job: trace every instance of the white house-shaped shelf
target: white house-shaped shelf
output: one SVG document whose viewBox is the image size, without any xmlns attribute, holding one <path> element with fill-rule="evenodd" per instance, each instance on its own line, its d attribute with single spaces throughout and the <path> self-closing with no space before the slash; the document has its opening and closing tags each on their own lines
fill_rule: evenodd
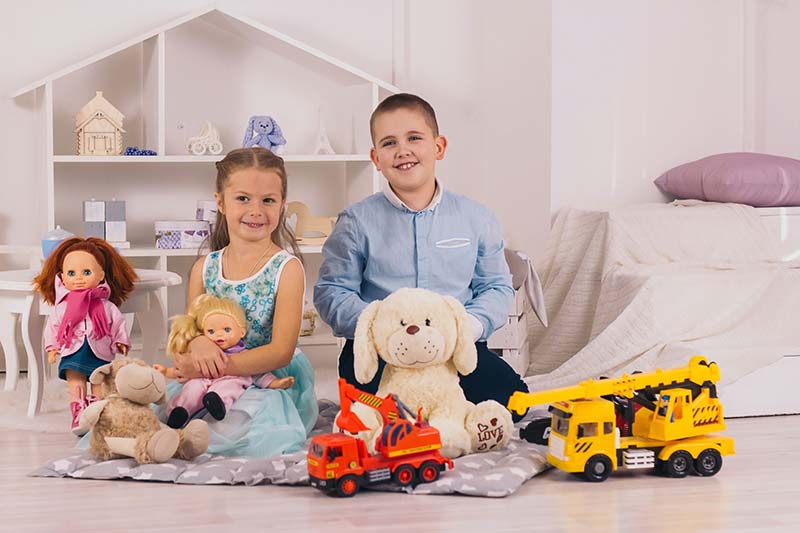
<svg viewBox="0 0 800 533">
<path fill-rule="evenodd" d="M 321 108 L 336 154 L 365 154 L 368 149 L 367 116 L 383 96 L 401 91 L 391 84 L 248 17 L 214 6 L 186 15 L 49 75 L 16 91 L 15 98 L 33 91 L 43 90 L 43 105 L 52 125 L 47 137 L 57 162 L 76 152 L 74 134 L 65 135 L 67 123 L 93 92 L 101 91 L 126 118 L 124 144 L 155 150 L 162 156 L 188 156 L 185 140 L 198 132 L 203 120 L 210 120 L 219 130 L 226 150 L 239 145 L 249 116 L 263 114 L 276 117 L 287 138 L 286 155 L 310 154 L 316 137 Z"/>
<path fill-rule="evenodd" d="M 221 159 L 226 151 L 240 146 L 250 115 L 269 115 L 278 122 L 287 140 L 282 156 L 291 167 L 292 183 L 289 200 L 301 200 L 320 216 L 336 213 L 344 206 L 378 190 L 380 177 L 369 162 L 369 116 L 382 97 L 401 91 L 393 85 L 250 18 L 214 6 L 178 18 L 20 88 L 13 96 L 37 111 L 46 157 L 41 162 L 41 172 L 46 176 L 48 229 L 58 223 L 66 228 L 80 220 L 80 204 L 89 190 L 94 197 L 125 197 L 129 207 L 129 239 L 136 244 L 152 241 L 152 221 L 192 217 L 195 201 L 209 197 L 208 183 L 213 183 L 213 161 Z M 156 151 L 158 156 L 76 155 L 76 125 L 86 134 L 105 121 L 119 129 L 115 154 L 130 146 Z M 216 126 L 224 149 L 221 155 L 191 155 L 187 139 L 198 134 L 205 120 Z M 335 154 L 314 155 L 321 116 Z M 83 107 L 97 90 L 117 111 L 102 104 L 100 114 Z M 170 196 L 169 202 L 152 202 L 155 188 Z M 74 123 L 77 116 L 89 120 L 84 125 Z"/>
</svg>

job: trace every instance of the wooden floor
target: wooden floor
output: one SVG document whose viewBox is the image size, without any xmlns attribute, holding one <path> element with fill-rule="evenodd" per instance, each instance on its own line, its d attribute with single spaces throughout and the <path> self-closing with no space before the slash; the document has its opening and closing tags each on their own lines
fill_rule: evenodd
<svg viewBox="0 0 800 533">
<path fill-rule="evenodd" d="M 256 530 L 341 531 L 487 531 L 643 531 L 650 533 L 665 531 L 793 531 L 800 522 L 800 490 L 797 443 L 800 438 L 800 416 L 729 420 L 728 434 L 735 438 L 737 455 L 726 458 L 722 472 L 711 478 L 666 479 L 640 472 L 618 472 L 602 484 L 590 484 L 553 469 L 529 481 L 514 495 L 501 499 L 454 496 L 414 496 L 366 491 L 346 500 L 329 497 L 308 487 L 248 486 L 192 486 L 126 481 L 101 481 L 26 477 L 27 473 L 50 459 L 69 454 L 75 441 L 71 436 L 18 431 L 0 434 L 0 531 L 78 531 L 90 524 L 93 531 L 147 530 L 238 531 Z"/>
</svg>

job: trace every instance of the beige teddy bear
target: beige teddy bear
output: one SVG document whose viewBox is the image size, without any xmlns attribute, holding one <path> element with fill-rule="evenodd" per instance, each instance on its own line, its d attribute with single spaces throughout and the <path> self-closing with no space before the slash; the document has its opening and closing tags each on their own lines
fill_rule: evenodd
<svg viewBox="0 0 800 533">
<path fill-rule="evenodd" d="M 470 374 L 477 367 L 477 352 L 473 341 L 466 311 L 458 300 L 423 289 L 405 288 L 393 293 L 383 300 L 374 301 L 367 306 L 358 319 L 354 342 L 354 368 L 356 379 L 362 383 L 371 382 L 378 369 L 378 355 L 386 362 L 377 392 L 380 398 L 392 393 L 413 410 L 422 407 L 422 418 L 440 431 L 442 442 L 442 454 L 452 458 L 474 452 L 482 452 L 505 447 L 514 428 L 512 418 L 508 410 L 496 401 L 488 400 L 476 405 L 466 400 L 457 376 Z M 356 404 L 352 408 L 370 430 L 359 434 L 371 447 L 381 428 L 381 419 L 376 411 L 364 405 Z"/>
<path fill-rule="evenodd" d="M 164 462 L 171 458 L 192 459 L 207 450 L 209 437 L 206 421 L 193 420 L 182 430 L 171 429 L 160 423 L 150 407 L 151 403 L 162 404 L 166 398 L 164 376 L 140 360 L 126 357 L 117 359 L 96 369 L 91 375 L 89 380 L 92 385 L 102 385 L 104 399 L 94 402 L 82 412 L 79 426 L 90 431 L 90 451 L 103 460 L 121 456 L 132 457 L 140 464 Z"/>
</svg>

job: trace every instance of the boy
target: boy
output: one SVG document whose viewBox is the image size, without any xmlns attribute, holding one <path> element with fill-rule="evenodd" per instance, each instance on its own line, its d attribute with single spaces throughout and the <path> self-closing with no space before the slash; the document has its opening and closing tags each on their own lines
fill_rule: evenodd
<svg viewBox="0 0 800 533">
<path fill-rule="evenodd" d="M 376 393 L 384 365 L 380 358 L 377 376 L 368 385 L 356 382 L 353 367 L 353 338 L 358 316 L 371 300 L 382 299 L 401 287 L 418 287 L 453 296 L 464 304 L 469 315 L 478 354 L 478 366 L 470 375 L 461 377 L 461 385 L 467 399 L 474 403 L 493 398 L 504 406 L 514 390 L 528 391 L 527 386 L 508 364 L 487 348 L 485 340 L 505 319 L 513 301 L 512 279 L 505 259 L 500 226 L 493 213 L 482 204 L 444 190 L 435 175 L 435 162 L 444 158 L 447 141 L 439 132 L 434 110 L 427 102 L 415 95 L 397 94 L 384 99 L 373 112 L 370 123 L 373 146 L 370 151 L 371 160 L 386 179 L 383 190 L 344 210 L 323 248 L 323 260 L 314 293 L 314 303 L 322 319 L 332 327 L 335 335 L 348 339 L 339 357 L 339 375 L 355 386 L 371 393 Z"/>
</svg>

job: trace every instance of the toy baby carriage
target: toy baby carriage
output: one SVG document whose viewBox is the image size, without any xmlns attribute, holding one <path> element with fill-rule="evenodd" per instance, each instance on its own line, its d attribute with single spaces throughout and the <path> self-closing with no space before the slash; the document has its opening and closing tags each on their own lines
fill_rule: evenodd
<svg viewBox="0 0 800 533">
<path fill-rule="evenodd" d="M 204 121 L 199 135 L 188 138 L 188 148 L 191 153 L 195 155 L 203 155 L 207 151 L 213 155 L 218 155 L 222 153 L 223 149 L 222 143 L 220 142 L 218 130 L 208 121 Z"/>
</svg>

